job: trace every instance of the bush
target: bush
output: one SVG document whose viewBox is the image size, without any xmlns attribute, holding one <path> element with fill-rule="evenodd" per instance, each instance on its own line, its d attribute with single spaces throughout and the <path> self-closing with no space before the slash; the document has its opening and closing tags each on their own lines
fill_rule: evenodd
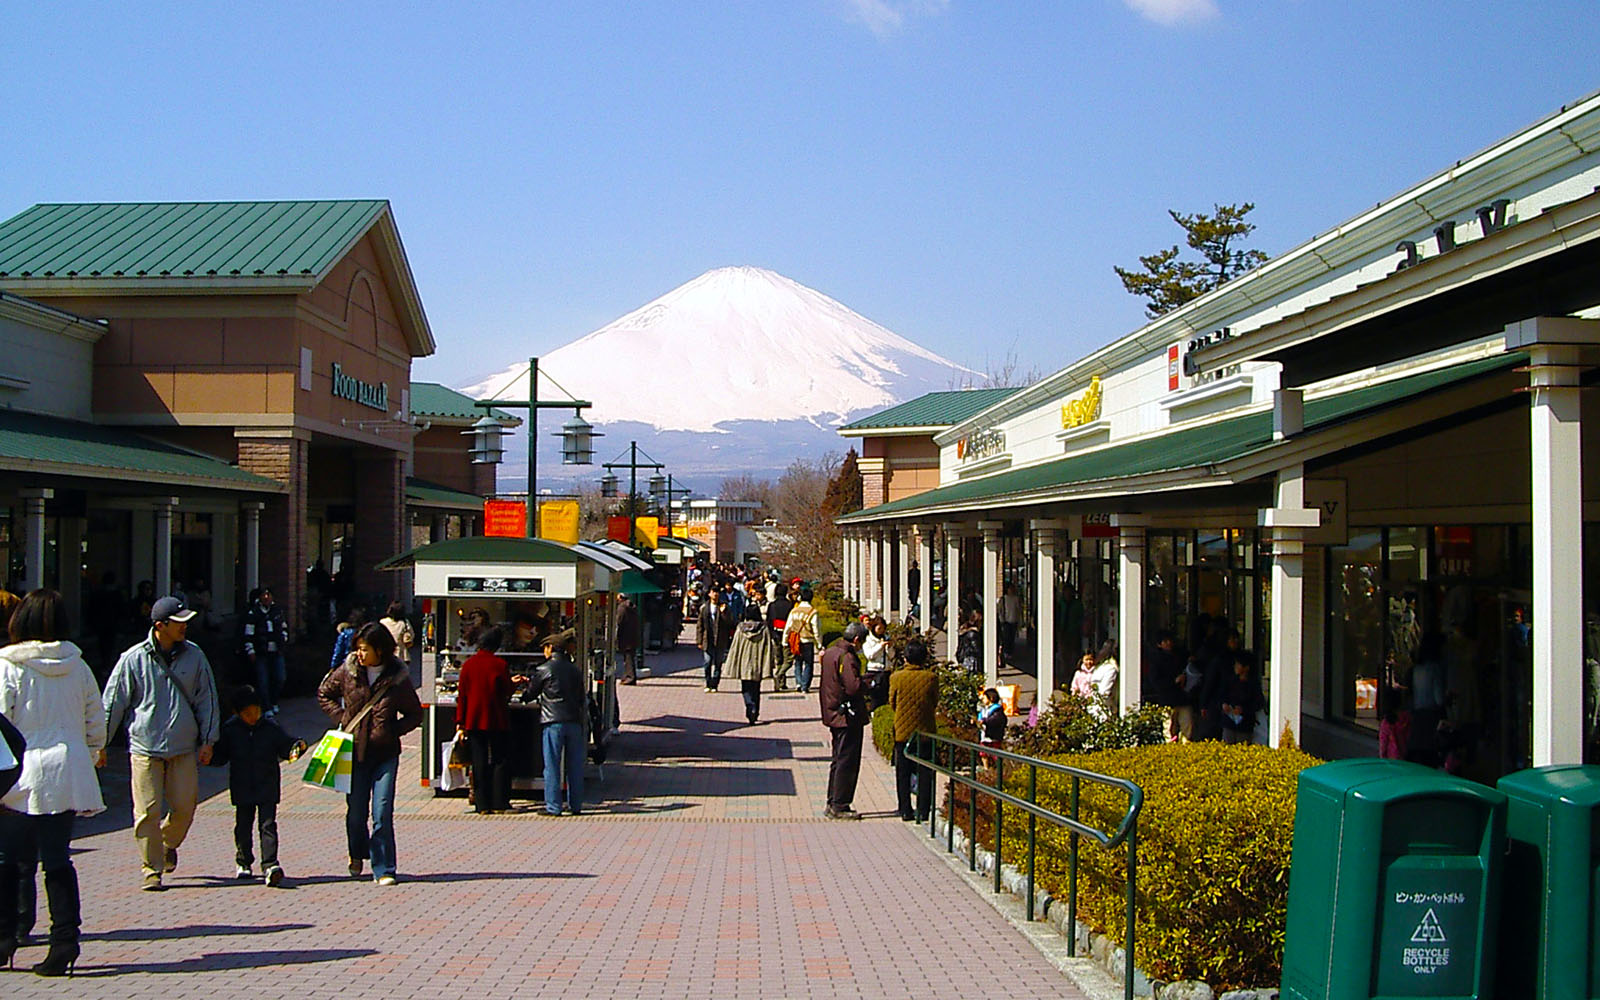
<svg viewBox="0 0 1600 1000">
<path fill-rule="evenodd" d="M 1206 742 L 1129 748 L 1063 758 L 1061 763 L 1131 780 L 1145 791 L 1138 824 L 1139 851 L 1136 965 L 1161 980 L 1199 979 L 1220 991 L 1280 982 L 1297 775 L 1320 761 L 1299 751 Z M 1078 915 L 1081 919 L 1119 942 L 1123 941 L 1125 849 L 1106 850 L 1081 839 Z M 1036 880 L 1064 905 L 1068 885 L 1069 834 L 1053 824 L 1039 824 Z M 1126 796 L 1122 792 L 1083 782 L 1080 815 L 1089 824 L 1110 832 L 1122 815 Z M 1005 860 L 1025 869 L 1026 818 L 1017 810 L 1006 810 Z M 1038 774 L 1039 802 L 1058 812 L 1069 812 L 1070 778 Z M 1007 774 L 1008 789 L 1025 792 L 1025 772 Z M 992 838 L 992 802 L 986 818 L 980 807 L 979 832 Z"/>
<path fill-rule="evenodd" d="M 1109 697 L 1099 699 L 1098 704 L 1071 691 L 1056 691 L 1052 698 L 1049 711 L 1041 713 L 1036 726 L 1013 726 L 1008 729 L 1006 749 L 1038 758 L 1160 744 L 1166 741 L 1166 710 L 1160 706 L 1142 705 L 1121 716 Z"/>
<path fill-rule="evenodd" d="M 985 685 L 983 675 L 971 673 L 956 663 L 945 661 L 936 665 L 938 680 L 938 699 L 936 717 L 941 730 L 961 739 L 975 741 L 978 734 L 976 719 L 978 702 Z"/>
<path fill-rule="evenodd" d="M 889 705 L 882 705 L 871 714 L 871 724 L 873 745 L 886 760 L 893 761 L 894 730 L 894 711 Z"/>
</svg>

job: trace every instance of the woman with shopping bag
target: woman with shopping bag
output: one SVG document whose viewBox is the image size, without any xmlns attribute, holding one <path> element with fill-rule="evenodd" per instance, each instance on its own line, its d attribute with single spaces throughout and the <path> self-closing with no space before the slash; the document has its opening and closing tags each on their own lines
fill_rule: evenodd
<svg viewBox="0 0 1600 1000">
<path fill-rule="evenodd" d="M 422 709 L 407 668 L 396 658 L 394 637 L 380 622 L 364 624 L 356 634 L 351 654 L 324 678 L 318 690 L 319 705 L 341 731 L 349 733 L 353 747 L 346 821 L 350 876 L 359 877 L 370 856 L 373 879 L 381 886 L 396 884 L 396 851 L 393 824 L 394 801 L 402 736 L 421 726 Z"/>
</svg>

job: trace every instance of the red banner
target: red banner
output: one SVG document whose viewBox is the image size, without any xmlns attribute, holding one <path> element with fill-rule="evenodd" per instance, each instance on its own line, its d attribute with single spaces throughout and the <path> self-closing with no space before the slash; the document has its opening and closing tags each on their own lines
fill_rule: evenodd
<svg viewBox="0 0 1600 1000">
<path fill-rule="evenodd" d="M 607 538 L 630 544 L 630 519 L 626 516 L 610 516 L 608 520 Z"/>
<path fill-rule="evenodd" d="M 519 501 L 495 500 L 486 500 L 484 506 L 484 532 L 485 536 L 506 537 L 525 537 L 527 524 L 526 519 L 526 504 Z"/>
</svg>

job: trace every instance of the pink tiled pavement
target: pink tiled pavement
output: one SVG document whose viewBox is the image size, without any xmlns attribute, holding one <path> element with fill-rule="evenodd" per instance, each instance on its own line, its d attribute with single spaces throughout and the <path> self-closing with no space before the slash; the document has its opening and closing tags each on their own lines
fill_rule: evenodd
<svg viewBox="0 0 1600 1000">
<path fill-rule="evenodd" d="M 288 768 L 280 823 L 287 887 L 278 890 L 232 881 L 231 812 L 224 789 L 206 799 L 165 894 L 141 893 L 131 836 L 125 825 L 80 837 L 76 859 L 84 892 L 85 955 L 71 984 L 0 971 L 0 997 L 184 998 L 439 997 L 925 998 L 988 995 L 998 973 L 1016 994 L 1076 998 L 1082 995 L 986 903 L 914 839 L 927 833 L 893 817 L 893 775 L 868 745 L 856 805 L 869 818 L 851 824 L 822 819 L 829 754 L 814 697 L 763 695 L 763 724 L 748 728 L 735 684 L 706 695 L 692 648 L 652 659 L 658 673 L 621 692 L 623 729 L 601 783 L 590 767 L 592 803 L 586 817 L 468 816 L 462 799 L 437 797 L 417 786 L 416 747 L 407 748 L 396 818 L 402 885 L 386 889 L 345 876 L 341 798 L 299 786 Z M 321 728 L 313 707 L 301 704 L 289 716 L 304 733 Z M 19 962 L 35 962 L 43 950 L 20 951 Z"/>
</svg>

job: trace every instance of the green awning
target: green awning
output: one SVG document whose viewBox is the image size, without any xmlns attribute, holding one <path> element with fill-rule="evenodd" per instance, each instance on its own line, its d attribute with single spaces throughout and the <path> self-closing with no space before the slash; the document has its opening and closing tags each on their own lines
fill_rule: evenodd
<svg viewBox="0 0 1600 1000">
<path fill-rule="evenodd" d="M 1106 481 L 1198 469 L 1231 461 L 1274 447 L 1272 412 L 1258 411 L 1248 414 L 1199 424 L 1017 469 L 952 484 L 839 517 L 840 525 L 871 521 L 887 516 L 907 516 L 965 504 L 1048 501 L 1059 491 Z M 1527 354 L 1507 354 L 1441 368 L 1305 402 L 1305 435 L 1408 401 L 1414 397 L 1528 363 Z"/>
<path fill-rule="evenodd" d="M 382 570 L 403 569 L 419 563 L 438 562 L 459 562 L 521 564 L 577 563 L 586 558 L 571 548 L 549 540 L 509 537 L 474 536 L 426 544 L 396 555 L 378 564 L 376 568 Z"/>
<path fill-rule="evenodd" d="M 287 489 L 282 483 L 246 471 L 221 460 L 147 437 L 126 429 L 40 415 L 0 410 L 0 471 L 31 472 L 54 477 L 74 477 L 154 484 L 281 493 Z"/>
<path fill-rule="evenodd" d="M 628 595 L 635 595 L 657 593 L 662 593 L 663 589 L 643 576 L 638 570 L 627 570 L 622 575 L 616 592 Z"/>
<path fill-rule="evenodd" d="M 484 498 L 475 494 L 460 491 L 409 476 L 406 481 L 406 498 L 409 505 L 415 507 L 465 511 L 480 513 L 484 510 Z"/>
</svg>

